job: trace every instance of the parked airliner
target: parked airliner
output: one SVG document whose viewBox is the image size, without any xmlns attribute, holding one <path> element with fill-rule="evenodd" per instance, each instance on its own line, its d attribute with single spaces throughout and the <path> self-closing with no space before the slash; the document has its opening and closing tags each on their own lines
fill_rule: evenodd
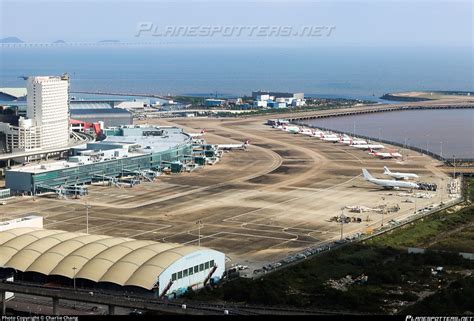
<svg viewBox="0 0 474 321">
<path fill-rule="evenodd" d="M 380 144 L 351 144 L 353 145 L 348 145 L 355 148 L 364 150 L 373 149 L 381 149 L 385 148 L 385 146 Z"/>
<path fill-rule="evenodd" d="M 320 137 L 320 139 L 324 141 L 337 142 L 341 139 L 340 138 L 338 135 L 334 134 L 321 134 Z"/>
<path fill-rule="evenodd" d="M 250 146 L 250 144 L 249 140 L 247 140 L 242 144 L 219 144 L 217 145 L 219 149 L 224 150 L 233 150 L 246 149 L 249 144 Z"/>
<path fill-rule="evenodd" d="M 396 180 L 392 180 L 380 179 L 374 178 L 365 168 L 363 169 L 362 170 L 364 178 L 364 179 L 372 183 L 380 186 L 386 189 L 396 189 L 403 188 L 414 189 L 418 189 L 419 185 L 413 182 L 404 182 Z"/>
<path fill-rule="evenodd" d="M 392 158 L 399 158 L 403 156 L 400 153 L 396 152 L 379 152 L 372 150 L 374 149 L 369 149 L 369 154 L 371 154 L 375 156 L 379 157 L 383 159 Z"/>
<path fill-rule="evenodd" d="M 416 178 L 420 177 L 416 174 L 412 173 L 392 172 L 390 171 L 388 167 L 384 166 L 384 174 L 395 178 L 396 179 L 409 179 Z"/>
<path fill-rule="evenodd" d="M 345 144 L 352 145 L 364 145 L 368 143 L 364 140 L 350 138 L 348 141 L 345 137 L 341 142 Z"/>
</svg>

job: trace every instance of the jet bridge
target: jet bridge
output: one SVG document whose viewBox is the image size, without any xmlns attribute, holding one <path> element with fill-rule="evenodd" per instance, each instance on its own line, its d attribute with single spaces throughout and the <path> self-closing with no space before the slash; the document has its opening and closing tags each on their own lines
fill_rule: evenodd
<svg viewBox="0 0 474 321">
<path fill-rule="evenodd" d="M 88 194 L 88 190 L 87 186 L 83 185 L 71 185 L 61 186 L 55 187 L 42 185 L 38 185 L 37 187 L 36 185 L 36 192 L 42 193 L 53 192 L 58 196 L 58 198 L 64 199 L 68 196 L 72 196 L 76 197 L 80 196 L 84 196 Z"/>
<path fill-rule="evenodd" d="M 96 183 L 97 181 L 108 182 L 108 185 L 110 186 L 114 185 L 113 186 L 120 188 L 120 186 L 119 181 L 117 177 L 115 177 L 99 174 L 95 174 L 93 175 L 93 179 L 95 178 Z"/>
<path fill-rule="evenodd" d="M 133 170 L 123 169 L 123 171 L 128 173 L 133 174 L 138 178 L 142 178 L 147 181 L 152 182 L 155 177 L 159 176 L 157 173 L 157 172 L 150 170 Z"/>
</svg>

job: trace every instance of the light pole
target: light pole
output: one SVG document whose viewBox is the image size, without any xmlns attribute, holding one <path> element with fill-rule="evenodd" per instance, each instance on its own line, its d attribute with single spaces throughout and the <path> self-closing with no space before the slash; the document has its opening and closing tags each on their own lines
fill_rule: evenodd
<svg viewBox="0 0 474 321">
<path fill-rule="evenodd" d="M 456 177 L 456 166 L 455 161 L 456 161 L 455 157 L 457 156 L 453 155 L 453 179 L 457 178 Z"/>
<path fill-rule="evenodd" d="M 89 234 L 88 230 L 89 220 L 89 211 L 90 205 L 88 203 L 87 197 L 85 200 L 86 214 L 86 234 Z"/>
<path fill-rule="evenodd" d="M 72 268 L 74 273 L 73 276 L 73 287 L 75 291 L 76 288 L 76 272 L 77 268 L 75 266 Z"/>
<path fill-rule="evenodd" d="M 344 215 L 344 208 L 342 208 L 341 211 L 341 217 L 340 215 L 341 223 L 341 238 L 339 239 L 343 240 L 343 229 L 345 216 Z"/>
<path fill-rule="evenodd" d="M 408 150 L 410 142 L 410 138 L 406 138 L 406 147 Z M 406 160 L 408 160 L 409 154 L 410 153 L 406 153 Z"/>
<path fill-rule="evenodd" d="M 426 139 L 426 150 L 428 153 L 429 145 L 429 134 L 427 134 L 426 137 L 427 141 Z"/>
<path fill-rule="evenodd" d="M 202 221 L 203 220 L 199 220 L 195 223 L 198 224 L 198 245 L 200 248 L 200 239 L 201 235 L 200 232 Z"/>
<path fill-rule="evenodd" d="M 441 140 L 440 145 L 440 155 L 443 159 L 443 143 Z"/>
</svg>

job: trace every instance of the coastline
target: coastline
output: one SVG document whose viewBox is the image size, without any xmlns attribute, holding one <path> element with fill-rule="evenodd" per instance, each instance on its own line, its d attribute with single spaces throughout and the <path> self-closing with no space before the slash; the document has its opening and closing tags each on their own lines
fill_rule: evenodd
<svg viewBox="0 0 474 321">
<path fill-rule="evenodd" d="M 301 120 L 341 116 L 350 114 L 397 111 L 424 109 L 443 109 L 474 108 L 474 102 L 470 101 L 452 100 L 437 100 L 435 101 L 426 101 L 414 103 L 404 103 L 385 105 L 370 105 L 340 109 L 294 113 L 287 113 L 273 114 L 271 118 L 280 118 L 287 119 L 298 125 L 302 125 Z M 425 154 L 444 163 L 443 170 L 446 172 L 452 171 L 452 166 L 453 158 L 443 157 L 437 154 L 418 147 L 378 138 L 364 135 L 356 135 L 359 137 L 369 139 L 373 141 L 379 141 L 383 143 L 408 149 Z M 467 175 L 474 175 L 474 159 L 466 158 L 456 158 L 456 170 Z M 320 129 L 352 135 L 354 133 L 348 133 L 332 129 L 322 128 Z M 309 127 L 306 123 L 304 125 Z"/>
</svg>

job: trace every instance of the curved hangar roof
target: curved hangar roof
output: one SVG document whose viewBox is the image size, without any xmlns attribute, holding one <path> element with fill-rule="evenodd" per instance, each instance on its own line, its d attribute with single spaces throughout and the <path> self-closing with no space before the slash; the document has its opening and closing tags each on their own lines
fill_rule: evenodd
<svg viewBox="0 0 474 321">
<path fill-rule="evenodd" d="M 95 282 L 109 282 L 124 286 L 136 286 L 151 290 L 155 284 L 159 275 L 176 261 L 189 254 L 196 252 L 211 249 L 195 246 L 185 246 L 177 244 L 114 237 L 36 228 L 18 228 L 0 232 L 0 267 L 11 268 L 24 272 L 35 272 L 47 275 L 59 275 L 73 279 L 76 270 L 76 277 L 91 280 Z M 75 271 L 72 267 L 76 267 Z"/>
</svg>

